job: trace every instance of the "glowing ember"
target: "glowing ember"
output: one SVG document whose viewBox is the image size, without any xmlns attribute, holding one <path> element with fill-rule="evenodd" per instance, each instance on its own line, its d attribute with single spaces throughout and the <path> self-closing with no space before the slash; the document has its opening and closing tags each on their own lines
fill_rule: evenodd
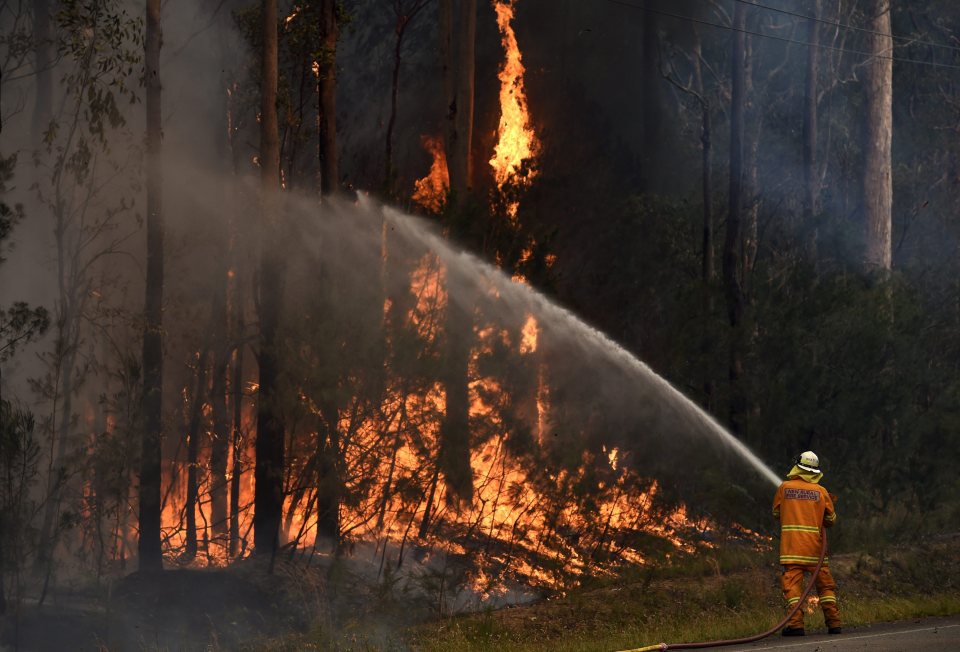
<svg viewBox="0 0 960 652">
<path fill-rule="evenodd" d="M 300 13 L 301 13 L 302 9 L 299 5 L 295 5 L 292 10 L 290 15 L 284 19 L 284 24 L 285 28 L 289 28 L 290 24 L 295 20 Z"/>
<path fill-rule="evenodd" d="M 427 136 L 422 136 L 423 147 L 434 157 L 428 175 L 416 181 L 412 200 L 427 210 L 434 213 L 440 213 L 443 209 L 450 183 L 446 159 L 443 144 L 439 138 Z"/>
<path fill-rule="evenodd" d="M 523 163 L 536 157 L 539 151 L 539 143 L 531 126 L 524 86 L 523 76 L 525 71 L 521 58 L 521 53 L 511 23 L 514 16 L 514 0 L 504 2 L 493 0 L 494 7 L 505 53 L 505 59 L 498 75 L 501 83 L 500 96 L 501 115 L 498 128 L 498 139 L 493 156 L 489 162 L 493 169 L 497 185 L 501 190 L 508 180 L 527 185 L 536 174 L 531 168 L 524 179 L 517 178 L 517 174 Z M 516 214 L 517 205 L 513 204 L 507 208 L 512 217 Z"/>
</svg>

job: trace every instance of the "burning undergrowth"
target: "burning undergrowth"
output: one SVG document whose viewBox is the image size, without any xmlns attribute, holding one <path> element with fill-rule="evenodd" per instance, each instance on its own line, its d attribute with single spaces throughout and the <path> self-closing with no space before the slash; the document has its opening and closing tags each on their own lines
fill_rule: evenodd
<svg viewBox="0 0 960 652">
<path fill-rule="evenodd" d="M 290 253 L 285 302 L 282 409 L 287 426 L 285 500 L 278 558 L 312 567 L 348 569 L 369 592 L 401 590 L 435 606 L 438 613 L 530 600 L 571 587 L 586 577 L 616 573 L 623 567 L 696 550 L 728 536 L 760 542 L 760 536 L 708 515 L 715 502 L 690 511 L 675 489 L 691 466 L 724 466 L 729 456 L 713 440 L 702 418 L 676 402 L 649 370 L 634 366 L 598 334 L 521 283 L 446 245 L 426 225 L 362 202 L 329 207 L 319 219 L 308 206 L 290 205 L 303 229 Z M 225 566 L 251 554 L 253 494 L 252 445 L 257 395 L 253 377 L 242 377 L 235 398 L 239 416 L 227 466 L 236 497 L 228 497 L 225 522 L 214 519 L 213 416 L 205 397 L 210 385 L 192 383 L 183 389 L 184 413 L 196 415 L 195 479 L 182 471 L 189 446 L 171 447 L 166 466 L 164 524 L 168 565 Z M 134 531 L 113 529 L 127 555 L 133 550 Z M 465 398 L 463 421 L 451 426 L 457 392 Z M 193 522 L 188 522 L 189 482 L 197 482 Z M 450 373 L 456 355 L 463 355 L 460 375 Z"/>
</svg>

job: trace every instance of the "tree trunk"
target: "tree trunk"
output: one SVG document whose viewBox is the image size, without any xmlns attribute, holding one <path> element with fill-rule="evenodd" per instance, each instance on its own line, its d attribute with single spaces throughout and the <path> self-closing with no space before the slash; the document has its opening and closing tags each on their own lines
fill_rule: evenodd
<svg viewBox="0 0 960 652">
<path fill-rule="evenodd" d="M 647 11 L 643 16 L 641 84 L 642 114 L 642 145 L 640 179 L 640 191 L 645 193 L 659 191 L 659 181 L 656 174 L 659 137 L 661 130 L 660 90 L 661 76 L 659 66 L 657 15 Z"/>
<path fill-rule="evenodd" d="M 758 163 L 760 132 L 763 116 L 754 103 L 754 68 L 753 39 L 745 34 L 743 97 L 743 151 L 741 203 L 742 255 L 743 259 L 740 272 L 741 291 L 746 303 L 749 296 L 749 282 L 758 247 L 758 221 L 760 202 L 758 179 Z"/>
<path fill-rule="evenodd" d="M 472 191 L 473 181 L 472 154 L 475 84 L 475 42 L 477 5 L 476 0 L 466 0 L 461 4 L 459 46 L 456 56 L 456 66 L 453 65 L 453 13 L 451 0 L 442 0 L 440 4 L 440 43 L 441 63 L 447 107 L 445 127 L 445 145 L 452 192 L 460 205 Z"/>
<path fill-rule="evenodd" d="M 277 335 L 282 291 L 281 266 L 278 247 L 279 187 L 279 143 L 277 109 L 278 57 L 277 0 L 262 0 L 262 26 L 263 30 L 260 161 L 261 165 L 262 239 L 260 274 L 260 339 L 257 435 L 255 447 L 254 543 L 256 555 L 273 557 L 277 545 L 283 502 L 284 434 L 278 392 L 279 361 Z"/>
<path fill-rule="evenodd" d="M 819 190 L 819 164 L 817 158 L 818 120 L 818 105 L 819 47 L 820 31 L 818 21 L 821 11 L 821 0 L 813 0 L 813 20 L 809 21 L 807 64 L 805 84 L 803 127 L 803 155 L 804 181 L 803 230 L 809 233 L 806 244 L 811 263 L 816 266 L 817 254 L 818 226 L 816 222 L 818 210 Z"/>
<path fill-rule="evenodd" d="M 71 307 L 74 303 L 69 282 L 63 281 L 60 286 L 60 302 L 63 307 L 58 326 L 59 333 L 57 344 L 59 387 L 61 401 L 56 432 L 56 455 L 51 458 L 48 470 L 48 489 L 39 538 L 39 547 L 36 559 L 37 568 L 45 567 L 43 598 L 49 582 L 53 564 L 53 556 L 59 537 L 59 518 L 67 476 L 66 462 L 68 454 L 73 416 L 72 402 L 74 391 L 73 379 L 79 335 L 77 331 L 79 325 Z M 58 232 L 58 250 L 63 250 L 63 233 Z M 65 262 L 61 254 L 61 269 Z M 53 456 L 53 445 L 51 441 L 51 456 Z"/>
<path fill-rule="evenodd" d="M 49 127 L 52 115 L 51 111 L 52 95 L 52 70 L 51 47 L 53 40 L 51 32 L 50 7 L 49 0 L 34 0 L 34 45 L 36 77 L 36 100 L 31 127 L 32 145 L 35 150 L 39 150 L 43 145 L 43 135 Z"/>
<path fill-rule="evenodd" d="M 402 58 L 402 45 L 407 23 L 407 16 L 398 16 L 395 30 L 396 38 L 394 46 L 394 63 L 392 75 L 391 96 L 391 110 L 387 125 L 385 155 L 384 186 L 388 195 L 392 197 L 394 181 L 393 160 L 393 133 L 396 123 L 399 87 L 399 80 Z"/>
<path fill-rule="evenodd" d="M 429 531 L 433 514 L 433 505 L 439 477 L 439 465 L 434 470 L 431 479 L 428 491 L 426 495 L 424 513 L 418 531 L 418 539 L 423 540 Z"/>
<path fill-rule="evenodd" d="M 321 57 L 319 63 L 318 86 L 319 107 L 318 122 L 318 154 L 320 169 L 320 184 L 321 194 L 325 196 L 336 193 L 339 189 L 339 176 L 336 131 L 336 54 L 339 29 L 337 18 L 337 0 L 320 0 L 320 19 Z"/>
<path fill-rule="evenodd" d="M 453 10 L 453 0 L 439 0 L 438 13 L 438 33 L 439 37 L 438 54 L 441 71 L 441 78 L 443 98 L 443 119 L 442 128 L 444 145 L 449 177 L 452 185 L 454 181 L 452 166 L 453 145 L 456 135 L 456 116 L 457 112 L 456 91 L 456 67 L 453 34 L 454 25 Z"/>
<path fill-rule="evenodd" d="M 729 359 L 729 377 L 731 394 L 729 410 L 731 426 L 738 431 L 743 430 L 744 402 L 740 383 L 743 372 L 742 344 L 743 334 L 744 297 L 741 284 L 742 244 L 742 209 L 743 195 L 742 180 L 743 176 L 745 61 L 745 6 L 737 3 L 734 12 L 732 56 L 731 114 L 729 200 L 728 214 L 723 256 L 723 271 L 728 317 L 731 328 Z"/>
<path fill-rule="evenodd" d="M 340 550 L 340 486 L 339 463 L 340 451 L 339 412 L 335 404 L 325 402 L 320 408 L 327 433 L 318 433 L 317 456 L 318 454 L 316 504 L 318 523 L 318 529 L 315 541 L 315 549 L 319 549 L 322 540 L 330 542 L 332 551 L 336 552 Z"/>
<path fill-rule="evenodd" d="M 162 571 L 161 529 L 161 444 L 162 422 L 162 342 L 163 246 L 164 230 L 161 201 L 162 181 L 161 150 L 162 125 L 159 62 L 161 43 L 161 0 L 146 0 L 145 64 L 146 76 L 147 171 L 147 262 L 145 300 L 145 328 L 143 346 L 143 419 L 144 427 L 141 459 L 139 501 L 139 568 L 143 571 Z"/>
<path fill-rule="evenodd" d="M 7 611 L 7 602 L 5 588 L 5 576 L 6 562 L 4 552 L 4 536 L 7 531 L 5 522 L 3 509 L 0 507 L 0 617 L 5 616 Z M 2 415 L 0 415 L 0 419 L 3 419 Z"/>
<path fill-rule="evenodd" d="M 452 196 L 458 208 L 462 209 L 472 191 L 472 133 L 474 113 L 475 69 L 476 0 L 466 0 L 461 4 L 459 46 L 455 67 L 453 60 L 453 13 L 451 0 L 442 0 L 440 7 L 440 48 L 444 90 L 450 100 L 445 125 L 445 141 Z M 448 489 L 446 496 L 448 501 L 472 501 L 473 483 L 470 454 L 468 367 L 472 336 L 472 315 L 457 305 L 455 296 L 448 296 L 445 318 L 444 370 L 442 379 L 446 398 L 445 413 L 441 425 L 438 449 L 438 466 Z M 447 267 L 447 288 L 453 288 L 452 276 L 456 270 Z M 429 523 L 431 505 L 427 505 L 424 522 Z M 450 236 L 460 236 L 451 229 Z"/>
<path fill-rule="evenodd" d="M 243 346 L 238 346 L 236 350 L 231 390 L 233 395 L 232 465 L 230 483 L 230 513 L 229 550 L 230 559 L 236 557 L 239 549 L 240 539 L 240 529 L 239 525 L 240 513 L 240 481 L 242 470 L 241 460 L 242 456 L 242 439 L 241 435 L 242 421 L 242 406 L 243 394 L 242 390 L 243 370 Z M 238 317 L 237 321 L 239 325 L 241 310 L 237 308 Z M 240 298 L 238 295 L 235 300 L 239 302 Z"/>
<path fill-rule="evenodd" d="M 891 269 L 892 261 L 891 237 L 892 205 L 892 181 L 891 158 L 892 134 L 892 94 L 893 46 L 891 34 L 890 0 L 872 0 L 866 7 L 870 19 L 866 28 L 872 31 L 868 36 L 868 50 L 872 57 L 867 63 L 865 69 L 866 114 L 865 151 L 863 182 L 863 194 L 866 241 L 865 263 L 868 272 L 883 272 Z"/>
<path fill-rule="evenodd" d="M 712 292 L 715 274 L 713 221 L 712 132 L 711 107 L 706 98 L 702 72 L 702 48 L 698 30 L 694 30 L 693 61 L 694 81 L 701 108 L 701 180 L 702 202 L 702 265 L 701 269 L 702 291 L 701 307 L 703 324 L 703 336 L 701 350 L 704 362 L 703 388 L 706 408 L 711 411 L 715 390 L 713 378 L 710 367 L 710 362 L 713 356 L 714 338 L 711 322 L 714 308 L 714 301 Z"/>
<path fill-rule="evenodd" d="M 211 522 L 214 539 L 223 545 L 227 530 L 227 467 L 230 436 L 227 409 L 227 390 L 226 385 L 231 349 L 228 333 L 228 323 L 229 319 L 227 302 L 228 286 L 231 270 L 230 232 L 225 222 L 218 216 L 213 216 L 217 241 L 218 257 L 211 309 L 211 336 L 213 344 L 213 359 L 211 395 L 211 405 L 213 422 L 210 464 Z M 230 199 L 233 188 L 229 137 L 230 121 L 230 101 L 226 90 L 229 85 L 226 45 L 221 43 L 221 62 L 224 72 L 221 78 L 220 94 L 223 123 L 219 126 L 216 144 L 218 158 L 224 177 L 223 186 L 224 202 L 231 214 L 236 210 Z"/>
<path fill-rule="evenodd" d="M 216 289 L 213 302 L 213 321 L 212 336 L 215 343 L 212 369 L 211 404 L 213 422 L 210 465 L 211 481 L 210 485 L 211 499 L 211 524 L 214 537 L 221 539 L 226 535 L 227 525 L 227 479 L 226 475 L 230 437 L 228 422 L 226 399 L 226 379 L 230 350 L 226 334 L 227 315 L 225 294 L 226 290 L 224 279 L 223 286 Z"/>
<path fill-rule="evenodd" d="M 186 516 L 186 526 L 185 561 L 191 561 L 196 558 L 197 548 L 196 514 L 198 498 L 198 465 L 199 443 L 206 376 L 207 352 L 203 350 L 198 357 L 197 376 L 195 390 L 191 406 L 188 428 L 187 492 L 185 512 Z"/>
<path fill-rule="evenodd" d="M 438 461 L 447 489 L 446 498 L 448 502 L 463 500 L 469 504 L 473 496 L 473 483 L 469 419 L 469 389 L 468 385 L 469 361 L 472 338 L 472 315 L 456 304 L 453 299 L 448 299 L 445 320 L 445 362 L 442 373 L 445 392 L 445 411 L 440 430 Z M 448 283 L 448 287 L 455 287 L 454 283 Z"/>
</svg>

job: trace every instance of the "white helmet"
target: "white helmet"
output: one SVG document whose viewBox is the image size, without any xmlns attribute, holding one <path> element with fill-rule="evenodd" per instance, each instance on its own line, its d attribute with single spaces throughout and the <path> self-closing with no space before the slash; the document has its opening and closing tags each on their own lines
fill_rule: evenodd
<svg viewBox="0 0 960 652">
<path fill-rule="evenodd" d="M 813 451 L 806 451 L 800 455 L 796 462 L 797 467 L 808 472 L 820 473 L 819 462 L 818 456 Z"/>
</svg>

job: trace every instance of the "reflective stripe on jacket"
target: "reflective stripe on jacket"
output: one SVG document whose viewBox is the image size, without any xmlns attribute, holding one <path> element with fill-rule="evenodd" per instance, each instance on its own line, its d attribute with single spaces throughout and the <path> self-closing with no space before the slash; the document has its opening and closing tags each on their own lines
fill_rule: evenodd
<svg viewBox="0 0 960 652">
<path fill-rule="evenodd" d="M 819 558 L 821 545 L 820 524 L 829 527 L 835 523 L 836 515 L 833 502 L 828 491 L 819 485 L 797 477 L 791 477 L 780 485 L 775 495 L 773 503 L 773 513 L 781 523 L 780 563 L 784 565 L 791 564 L 816 564 Z"/>
</svg>

